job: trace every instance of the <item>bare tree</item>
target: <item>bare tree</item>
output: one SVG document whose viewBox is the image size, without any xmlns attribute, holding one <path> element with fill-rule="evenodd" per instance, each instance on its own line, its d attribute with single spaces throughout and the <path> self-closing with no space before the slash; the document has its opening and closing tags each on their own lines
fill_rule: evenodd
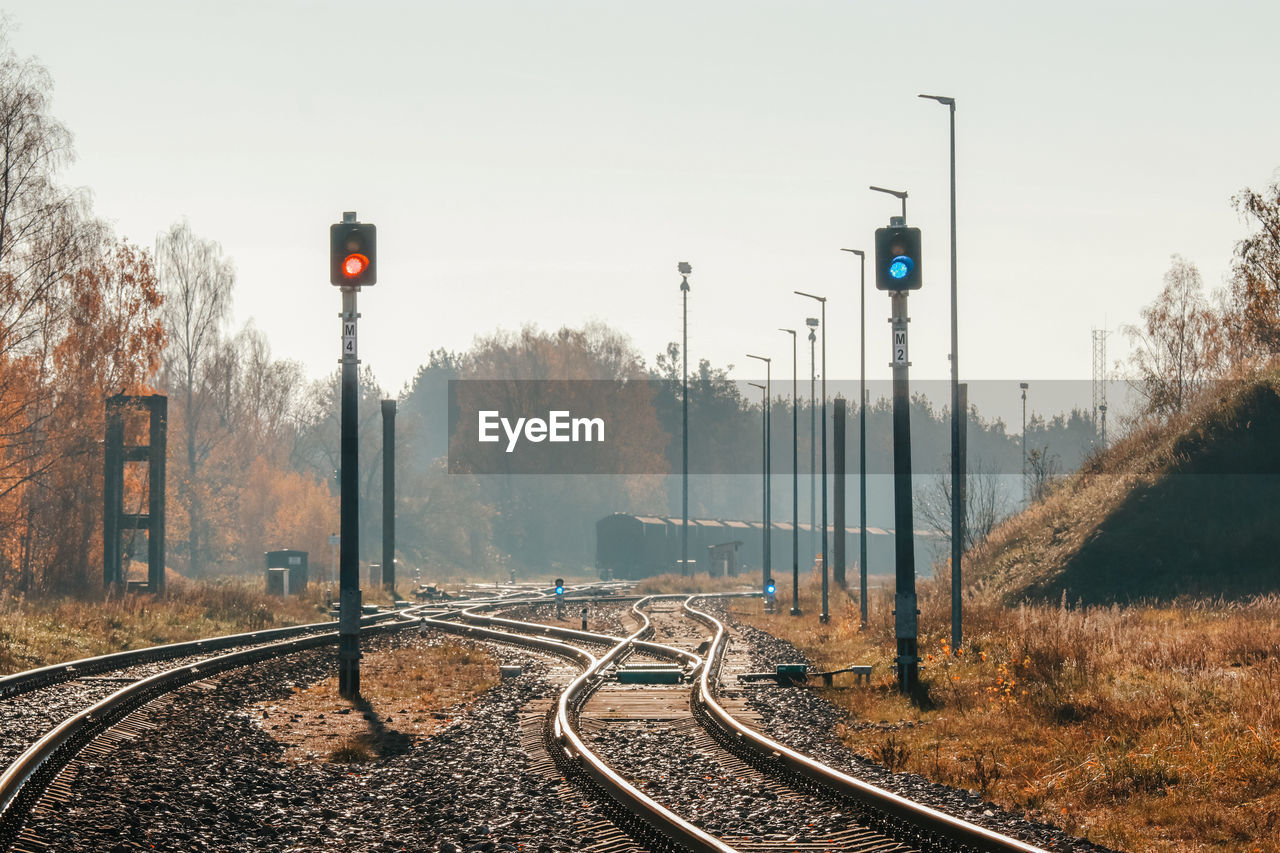
<svg viewBox="0 0 1280 853">
<path fill-rule="evenodd" d="M 1142 310 L 1142 326 L 1125 326 L 1126 333 L 1137 346 L 1130 360 L 1136 373 L 1134 386 L 1145 399 L 1147 412 L 1162 415 L 1175 414 L 1184 410 L 1194 395 L 1220 375 L 1223 368 L 1222 320 L 1206 299 L 1199 271 L 1194 264 L 1174 254 L 1169 271 L 1164 276 L 1165 287 L 1155 301 Z"/>
<path fill-rule="evenodd" d="M 224 329 L 230 310 L 235 277 L 232 263 L 223 257 L 221 246 L 215 241 L 201 239 L 193 233 L 185 219 L 157 238 L 156 254 L 159 277 L 165 295 L 164 318 L 169 341 L 164 364 L 170 390 L 178 392 L 186 448 L 186 476 L 178 479 L 178 499 L 184 503 L 188 516 L 188 568 L 197 575 L 203 567 L 202 539 L 204 522 L 199 468 L 209 452 L 215 433 L 205 428 L 213 395 L 208 382 L 214 376 Z"/>
<path fill-rule="evenodd" d="M 1057 455 L 1050 453 L 1047 446 L 1031 449 L 1027 456 L 1027 489 L 1030 501 L 1034 503 L 1044 500 L 1054 491 L 1062 479 L 1061 461 Z"/>
<path fill-rule="evenodd" d="M 998 523 L 1009 514 L 1011 507 L 1010 497 L 1001 486 L 1001 480 L 987 460 L 977 458 L 966 474 L 964 550 L 968 550 L 982 543 Z M 928 484 L 917 490 L 916 499 L 917 510 L 922 521 L 943 538 L 942 549 L 949 554 L 951 531 L 951 474 L 938 471 Z"/>
</svg>

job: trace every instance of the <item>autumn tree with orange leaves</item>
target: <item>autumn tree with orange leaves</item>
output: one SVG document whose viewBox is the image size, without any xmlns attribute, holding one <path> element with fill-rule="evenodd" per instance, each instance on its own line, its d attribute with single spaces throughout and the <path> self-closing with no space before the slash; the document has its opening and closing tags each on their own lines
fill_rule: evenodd
<svg viewBox="0 0 1280 853">
<path fill-rule="evenodd" d="M 104 429 L 104 396 L 143 391 L 156 370 L 164 337 L 159 320 L 160 296 L 148 253 L 110 237 L 106 228 L 91 216 L 85 194 L 63 189 L 56 180 L 58 170 L 72 159 L 69 132 L 46 111 L 52 86 L 46 71 L 32 60 L 19 60 L 0 35 L 0 509 L 0 590 L 22 593 L 80 589 L 101 572 L 101 439 Z"/>
</svg>

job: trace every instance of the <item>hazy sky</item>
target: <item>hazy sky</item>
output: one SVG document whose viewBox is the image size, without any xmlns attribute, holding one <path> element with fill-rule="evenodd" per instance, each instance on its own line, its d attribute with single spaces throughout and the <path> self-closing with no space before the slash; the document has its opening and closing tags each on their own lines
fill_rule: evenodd
<svg viewBox="0 0 1280 853">
<path fill-rule="evenodd" d="M 327 228 L 349 209 L 379 226 L 379 284 L 361 294 L 361 357 L 393 393 L 411 378 L 431 348 L 465 349 L 476 335 L 533 322 L 545 329 L 597 319 L 626 331 L 648 360 L 681 334 L 677 261 L 691 261 L 690 352 L 751 377 L 747 350 L 777 357 L 776 377 L 790 373 L 790 339 L 775 327 L 802 325 L 813 309 L 793 288 L 828 294 L 828 364 L 832 378 L 857 378 L 858 266 L 840 247 L 872 249 L 872 232 L 897 211 L 897 200 L 867 191 L 871 184 L 910 191 L 908 222 L 923 229 L 925 288 L 911 297 L 913 379 L 947 377 L 949 282 L 947 111 L 918 92 L 957 97 L 961 378 L 1010 380 L 1009 413 L 1017 401 L 1017 379 L 1089 379 L 1091 328 L 1137 321 L 1176 252 L 1199 265 L 1208 286 L 1222 284 L 1235 242 L 1250 229 L 1229 206 L 1232 194 L 1280 178 L 1280 111 L 1278 107 L 1280 3 L 774 2 L 533 2 L 79 2 L 0 0 L 11 18 L 10 46 L 45 63 L 55 82 L 54 114 L 74 132 L 78 162 L 63 178 L 93 190 L 96 213 L 143 246 L 184 215 L 198 234 L 218 240 L 237 266 L 236 315 L 268 332 L 276 356 L 298 359 L 314 377 L 337 368 L 340 295 L 327 281 Z M 868 373 L 888 376 L 888 298 L 868 285 Z"/>
</svg>

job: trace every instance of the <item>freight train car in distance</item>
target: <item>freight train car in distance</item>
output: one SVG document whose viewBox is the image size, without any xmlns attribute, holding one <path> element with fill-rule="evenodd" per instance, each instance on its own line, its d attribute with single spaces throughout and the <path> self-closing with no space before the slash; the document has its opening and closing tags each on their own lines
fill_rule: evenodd
<svg viewBox="0 0 1280 853">
<path fill-rule="evenodd" d="M 596 522 L 596 569 L 602 578 L 637 579 L 681 570 L 681 518 L 613 513 Z M 690 571 L 732 575 L 758 571 L 763 563 L 763 526 L 762 522 L 689 518 L 687 551 Z M 891 574 L 894 570 L 894 531 L 867 526 L 869 572 L 876 574 Z M 793 531 L 791 522 L 772 522 L 771 565 L 775 575 L 791 570 L 793 559 Z M 928 573 L 935 551 L 945 544 L 934 531 L 916 531 L 916 573 Z M 799 566 L 808 572 L 821 548 L 815 528 L 804 522 L 799 524 Z M 859 528 L 849 526 L 845 531 L 845 553 L 849 555 L 848 571 L 854 571 L 859 550 Z M 833 538 L 835 527 L 828 527 Z"/>
</svg>

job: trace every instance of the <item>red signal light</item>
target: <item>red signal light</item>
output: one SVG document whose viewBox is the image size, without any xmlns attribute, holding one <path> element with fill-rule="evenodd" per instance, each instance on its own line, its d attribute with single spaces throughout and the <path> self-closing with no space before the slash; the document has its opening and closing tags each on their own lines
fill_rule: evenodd
<svg viewBox="0 0 1280 853">
<path fill-rule="evenodd" d="M 330 225 L 330 248 L 329 263 L 331 284 L 344 287 L 361 287 L 375 284 L 377 280 L 376 228 L 373 224 L 355 222 L 355 213 L 344 213 L 344 222 Z"/>
<path fill-rule="evenodd" d="M 358 253 L 354 253 L 347 256 L 344 260 L 342 266 L 342 270 L 344 275 L 349 278 L 357 278 L 369 267 L 369 260 L 365 255 Z"/>
</svg>

